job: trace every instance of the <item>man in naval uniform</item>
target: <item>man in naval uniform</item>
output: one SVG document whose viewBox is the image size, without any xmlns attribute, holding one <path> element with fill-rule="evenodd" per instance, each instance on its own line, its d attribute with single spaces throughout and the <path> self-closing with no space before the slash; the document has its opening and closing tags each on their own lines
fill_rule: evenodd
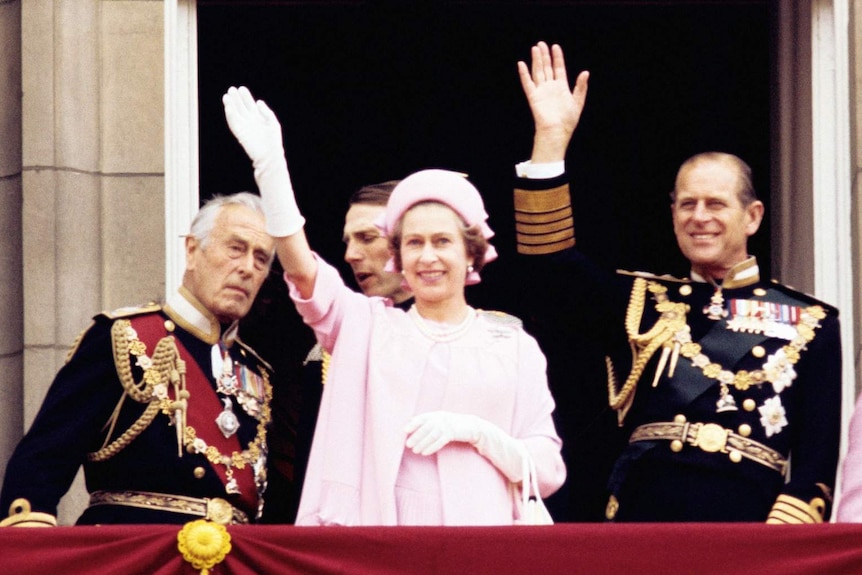
<svg viewBox="0 0 862 575">
<path fill-rule="evenodd" d="M 236 325 L 249 309 L 271 266 L 275 244 L 266 231 L 260 197 L 245 192 L 211 199 L 198 211 L 185 242 L 186 266 L 181 287 L 164 303 L 100 314 L 76 342 L 50 388 L 32 425 L 9 459 L 0 497 L 3 525 L 28 526 L 56 525 L 57 504 L 69 487 L 82 464 L 91 501 L 76 524 L 179 523 L 205 518 L 224 524 L 254 522 L 261 512 L 266 481 L 266 432 L 270 417 L 269 367 L 238 338 Z"/>
<path fill-rule="evenodd" d="M 531 67 L 519 62 L 519 75 L 536 124 L 531 160 L 518 165 L 515 204 L 518 249 L 538 286 L 537 300 L 556 300 L 556 317 L 577 329 L 589 330 L 606 353 L 608 395 L 626 439 L 611 473 L 606 518 L 617 521 L 747 521 L 777 523 L 817 523 L 829 519 L 839 449 L 841 352 L 837 310 L 809 296 L 761 278 L 756 259 L 747 253 L 747 240 L 761 224 L 765 206 L 755 197 L 749 166 L 733 155 L 713 152 L 695 155 L 680 166 L 671 200 L 673 225 L 679 248 L 691 265 L 691 277 L 684 279 L 641 273 L 605 273 L 576 249 L 572 205 L 564 168 L 565 153 L 586 100 L 588 72 L 581 72 L 570 91 L 561 48 L 540 43 L 531 49 Z"/>
</svg>

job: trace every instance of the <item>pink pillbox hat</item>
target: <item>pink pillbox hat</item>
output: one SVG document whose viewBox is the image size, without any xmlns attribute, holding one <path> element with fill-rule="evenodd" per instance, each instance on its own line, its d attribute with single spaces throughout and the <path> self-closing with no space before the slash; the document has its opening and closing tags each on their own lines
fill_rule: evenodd
<svg viewBox="0 0 862 575">
<path fill-rule="evenodd" d="M 465 174 L 439 169 L 427 169 L 412 174 L 403 179 L 394 189 L 387 203 L 385 210 L 375 223 L 384 235 L 389 236 L 398 221 L 409 208 L 422 201 L 435 201 L 446 205 L 455 211 L 464 221 L 468 227 L 479 225 L 485 239 L 490 239 L 495 234 L 487 224 L 488 217 L 481 197 L 477 189 L 466 178 Z M 489 243 L 484 258 L 486 263 L 496 259 L 497 253 L 494 247 Z M 479 274 L 474 271 L 467 274 L 466 284 L 471 285 L 480 282 Z M 386 267 L 390 271 L 395 271 L 394 263 L 391 258 Z"/>
</svg>

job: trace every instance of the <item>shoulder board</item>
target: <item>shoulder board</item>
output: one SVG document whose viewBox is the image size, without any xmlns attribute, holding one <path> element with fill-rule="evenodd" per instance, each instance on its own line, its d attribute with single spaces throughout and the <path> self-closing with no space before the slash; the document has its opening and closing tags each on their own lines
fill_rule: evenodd
<svg viewBox="0 0 862 575">
<path fill-rule="evenodd" d="M 824 308 L 829 314 L 838 315 L 838 309 L 830 304 L 816 298 L 812 295 L 795 289 L 789 286 L 780 283 L 775 279 L 771 280 L 770 290 L 774 290 L 781 293 L 785 297 L 799 301 L 803 305 L 807 306 L 814 305 L 818 305 Z"/>
<path fill-rule="evenodd" d="M 274 371 L 273 367 L 265 360 L 261 357 L 260 357 L 256 351 L 238 337 L 233 341 L 239 346 L 249 355 L 255 359 L 259 365 L 266 369 L 269 373 L 273 373 Z"/>
<path fill-rule="evenodd" d="M 121 307 L 111 311 L 103 311 L 96 317 L 104 317 L 112 320 L 159 312 L 162 308 L 161 304 L 155 302 L 151 302 L 144 305 L 138 306 Z"/>
<path fill-rule="evenodd" d="M 480 316 L 493 323 L 501 325 L 506 325 L 519 328 L 522 327 L 522 320 L 516 316 L 505 313 L 505 312 L 489 310 L 480 310 L 482 309 L 476 311 Z"/>
<path fill-rule="evenodd" d="M 640 271 L 631 271 L 619 269 L 615 271 L 619 275 L 634 277 L 639 277 L 647 279 L 652 279 L 661 281 L 665 281 L 681 283 L 691 283 L 691 280 L 687 278 L 678 278 L 668 274 L 658 275 L 653 273 Z"/>
</svg>

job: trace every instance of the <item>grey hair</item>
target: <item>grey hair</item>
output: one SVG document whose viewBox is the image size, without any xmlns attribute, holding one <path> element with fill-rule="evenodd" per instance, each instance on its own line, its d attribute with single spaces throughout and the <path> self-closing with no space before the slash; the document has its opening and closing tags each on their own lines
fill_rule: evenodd
<svg viewBox="0 0 862 575">
<path fill-rule="evenodd" d="M 265 216 L 260 196 L 250 192 L 239 192 L 228 195 L 215 195 L 205 202 L 194 218 L 188 235 L 197 239 L 202 248 L 206 247 L 217 217 L 223 207 L 232 206 L 243 206 Z"/>
<path fill-rule="evenodd" d="M 752 181 L 752 171 L 749 165 L 739 157 L 729 153 L 711 151 L 697 154 L 687 159 L 678 170 L 674 189 L 670 192 L 671 204 L 675 203 L 680 176 L 686 171 L 703 163 L 712 162 L 725 165 L 736 173 L 738 180 L 737 196 L 741 204 L 746 207 L 758 200 Z"/>
</svg>

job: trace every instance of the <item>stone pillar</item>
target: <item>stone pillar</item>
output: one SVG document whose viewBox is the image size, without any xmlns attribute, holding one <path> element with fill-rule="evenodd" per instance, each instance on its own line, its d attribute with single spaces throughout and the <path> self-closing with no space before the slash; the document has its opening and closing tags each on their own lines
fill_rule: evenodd
<svg viewBox="0 0 862 575">
<path fill-rule="evenodd" d="M 59 2 L 25 2 L 22 9 L 23 49 L 23 131 L 24 307 L 26 323 L 24 334 L 25 427 L 29 425 L 74 339 L 99 311 L 160 298 L 164 291 L 163 5 L 161 1 L 78 0 Z M 60 524 L 71 524 L 87 503 L 80 477 L 60 506 Z"/>
<path fill-rule="evenodd" d="M 21 127 L 21 2 L 14 1 L 0 1 L 0 103 L 0 131 L 3 143 L 0 147 L 0 227 L 3 231 L 3 248 L 0 252 L 0 317 L 4 318 L 0 333 L 0 387 L 3 391 L 4 401 L 0 402 L 0 481 L 6 468 L 6 463 L 23 431 L 22 407 L 23 403 L 23 319 L 21 217 L 22 174 Z M 5 510 L 0 510 L 0 515 L 5 516 Z"/>
</svg>

